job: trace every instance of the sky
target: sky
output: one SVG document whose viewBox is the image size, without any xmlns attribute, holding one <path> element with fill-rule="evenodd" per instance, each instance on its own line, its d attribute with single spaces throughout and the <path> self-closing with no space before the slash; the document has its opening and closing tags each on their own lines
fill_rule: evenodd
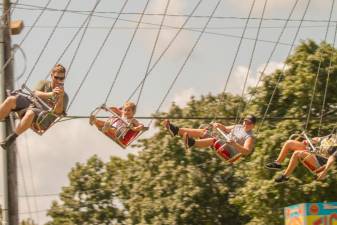
<svg viewBox="0 0 337 225">
<path fill-rule="evenodd" d="M 47 4 L 48 0 L 17 0 L 12 15 L 12 20 L 19 19 L 24 21 L 25 27 L 20 35 L 12 36 L 12 44 L 19 44 L 26 57 L 20 51 L 16 51 L 14 64 L 17 88 L 24 83 L 33 88 L 37 81 L 46 78 L 54 64 L 60 62 L 69 69 L 65 83 L 65 88 L 71 99 L 71 104 L 67 113 L 72 116 L 88 116 L 93 109 L 106 101 L 108 105 L 121 106 L 131 95 L 146 73 L 147 67 L 152 68 L 146 80 L 137 109 L 137 116 L 149 116 L 156 111 L 176 76 L 177 80 L 159 110 L 166 111 L 173 102 L 183 107 L 191 96 L 200 97 L 201 95 L 221 93 L 224 89 L 227 78 L 230 77 L 226 91 L 241 95 L 243 91 L 244 81 L 247 76 L 247 87 L 256 85 L 259 73 L 263 70 L 295 0 L 268 0 L 264 17 L 258 37 L 259 41 L 255 42 L 265 0 L 256 0 L 249 23 L 239 49 L 241 37 L 253 0 L 240 1 L 234 0 L 223 0 L 219 6 L 197 44 L 199 36 L 218 0 L 203 0 L 190 19 L 171 46 L 154 66 L 153 65 L 188 17 L 171 15 L 189 15 L 199 0 L 171 0 L 166 13 L 172 16 L 166 16 L 158 40 L 157 36 L 167 0 L 150 0 L 138 30 L 130 42 L 145 5 L 146 0 L 129 0 L 122 15 L 115 21 L 124 1 L 100 0 L 83 37 L 83 27 L 68 49 L 66 48 L 97 1 L 89 0 L 72 0 L 53 35 L 51 34 L 69 0 L 51 0 L 48 8 L 34 24 L 43 7 Z M 114 156 L 126 157 L 129 153 L 137 154 L 137 149 L 128 148 L 124 150 L 89 125 L 87 119 L 77 119 L 58 123 L 41 137 L 30 130 L 18 138 L 18 155 L 19 210 L 21 219 L 31 217 L 40 225 L 51 219 L 45 215 L 53 200 L 57 200 L 62 187 L 69 184 L 67 175 L 76 162 L 84 163 L 90 157 L 95 154 L 105 161 Z M 310 4 L 295 43 L 310 38 L 318 42 L 325 40 L 332 43 L 335 25 L 337 20 L 337 5 L 333 8 L 330 26 L 325 36 L 333 0 L 312 0 Z M 267 67 L 265 73 L 270 74 L 277 68 L 282 68 L 284 60 L 288 54 L 308 0 L 299 0 L 293 14 Z M 143 137 L 150 137 L 156 130 L 152 128 Z M 155 42 L 156 47 L 150 62 Z M 109 29 L 115 24 L 108 37 Z M 187 58 L 194 45 L 193 53 Z M 139 92 L 131 99 L 136 100 Z M 238 50 L 237 59 L 232 63 Z M 0 188 L 3 194 L 3 183 Z M 35 196 L 27 198 L 26 195 Z"/>
</svg>

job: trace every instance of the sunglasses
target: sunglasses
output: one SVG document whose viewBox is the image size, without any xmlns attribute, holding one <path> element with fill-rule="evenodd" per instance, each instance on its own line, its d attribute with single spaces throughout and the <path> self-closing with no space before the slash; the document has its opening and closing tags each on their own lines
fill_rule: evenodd
<svg viewBox="0 0 337 225">
<path fill-rule="evenodd" d="M 57 80 L 62 81 L 66 78 L 64 77 L 54 76 L 53 78 Z"/>
</svg>

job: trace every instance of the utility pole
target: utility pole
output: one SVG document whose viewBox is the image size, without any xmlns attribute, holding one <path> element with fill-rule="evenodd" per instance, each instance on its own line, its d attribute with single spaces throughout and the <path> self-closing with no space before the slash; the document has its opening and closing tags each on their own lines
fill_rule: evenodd
<svg viewBox="0 0 337 225">
<path fill-rule="evenodd" d="M 0 25 L 0 97 L 1 103 L 6 99 L 6 90 L 13 90 L 14 86 L 13 66 L 12 62 L 13 56 L 11 45 L 11 34 L 19 34 L 23 27 L 23 21 L 18 21 L 12 22 L 10 19 L 10 0 L 3 0 L 3 13 Z M 17 166 L 16 152 L 17 150 L 14 142 L 12 145 L 5 150 L 1 150 L 3 158 L 4 202 L 2 214 L 3 224 L 14 225 L 19 225 L 18 207 Z M 9 134 L 13 133 L 12 125 L 9 117 L 7 117 L 4 122 L 0 122 L 0 137 L 3 141 Z"/>
</svg>

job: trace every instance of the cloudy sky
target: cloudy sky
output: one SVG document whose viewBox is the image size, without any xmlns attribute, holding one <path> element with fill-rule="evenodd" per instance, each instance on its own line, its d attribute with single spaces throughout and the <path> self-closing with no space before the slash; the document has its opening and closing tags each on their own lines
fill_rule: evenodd
<svg viewBox="0 0 337 225">
<path fill-rule="evenodd" d="M 125 0 L 101 0 L 80 43 L 84 29 L 80 28 L 96 1 L 92 0 L 72 0 L 53 35 L 51 34 L 69 0 L 51 0 L 46 11 L 40 11 L 49 1 L 45 0 L 18 0 L 11 18 L 24 20 L 25 28 L 21 34 L 13 37 L 12 44 L 20 44 L 28 60 L 18 51 L 15 56 L 15 76 L 19 77 L 24 70 L 23 76 L 17 80 L 17 86 L 25 82 L 32 87 L 39 80 L 48 76 L 49 70 L 57 61 L 70 68 L 65 87 L 72 101 L 67 115 L 86 116 L 97 106 L 103 104 L 108 97 L 108 104 L 120 106 L 130 96 L 146 73 L 149 62 L 167 0 L 150 0 L 137 32 L 122 64 L 122 60 L 147 1 L 143 0 L 130 0 L 116 23 L 115 21 Z M 160 110 L 165 111 L 173 101 L 183 107 L 191 96 L 198 96 L 210 93 L 217 94 L 223 90 L 228 76 L 230 74 L 229 84 L 226 90 L 236 94 L 241 94 L 245 78 L 248 74 L 247 86 L 254 86 L 272 51 L 293 5 L 296 0 L 268 0 L 258 40 L 253 54 L 259 23 L 265 0 L 256 0 L 249 23 L 231 73 L 230 71 L 253 0 L 240 1 L 234 0 L 222 0 L 207 28 L 184 67 L 182 66 L 214 8 L 218 0 L 203 0 L 195 12 L 173 43 L 153 68 L 154 64 L 188 17 L 199 0 L 171 0 L 168 9 L 167 16 L 158 39 L 150 67 L 151 71 L 146 81 L 138 107 L 137 116 L 149 116 L 158 109 L 159 105 L 175 77 L 180 74 L 176 82 Z M 40 224 L 49 220 L 45 215 L 52 200 L 56 198 L 62 187 L 68 184 L 67 174 L 76 162 L 84 162 L 95 153 L 106 162 L 111 155 L 124 157 L 129 153 L 136 153 L 135 149 L 123 150 L 88 124 L 87 119 L 77 119 L 57 124 L 44 135 L 39 136 L 30 131 L 18 138 L 19 195 L 37 195 L 37 197 L 20 197 L 20 218 L 30 217 Z M 295 43 L 310 38 L 319 42 L 324 40 L 333 0 L 312 0 Z M 266 69 L 267 74 L 278 68 L 282 68 L 308 0 L 299 0 L 292 17 Z M 337 16 L 337 5 L 333 8 L 332 21 L 326 40 L 332 42 Z M 65 49 L 74 36 L 74 42 L 69 48 Z M 110 94 L 108 92 L 115 78 L 115 83 Z M 108 37 L 109 30 L 115 22 L 115 26 Z M 150 130 L 145 137 L 156 131 Z"/>
</svg>

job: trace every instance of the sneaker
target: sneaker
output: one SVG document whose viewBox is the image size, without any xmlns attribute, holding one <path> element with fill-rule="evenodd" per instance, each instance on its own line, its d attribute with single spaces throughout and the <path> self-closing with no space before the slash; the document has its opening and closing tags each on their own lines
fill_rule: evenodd
<svg viewBox="0 0 337 225">
<path fill-rule="evenodd" d="M 195 141 L 194 139 L 189 137 L 188 133 L 184 133 L 183 135 L 184 145 L 186 150 L 189 150 L 193 145 L 194 147 Z"/>
<path fill-rule="evenodd" d="M 274 181 L 277 183 L 281 183 L 286 182 L 290 179 L 289 178 L 283 174 L 281 175 L 277 177 L 276 177 Z"/>
<path fill-rule="evenodd" d="M 91 126 L 95 123 L 96 119 L 97 118 L 93 115 L 90 115 L 89 119 L 89 123 Z"/>
<path fill-rule="evenodd" d="M 277 170 L 281 170 L 282 169 L 282 165 L 279 165 L 281 164 L 274 162 L 273 162 L 266 164 L 266 166 L 265 167 L 269 169 Z"/>
<path fill-rule="evenodd" d="M 169 122 L 169 120 L 164 120 L 163 124 L 166 129 L 168 130 L 169 134 L 173 137 L 177 135 L 179 130 L 179 128 Z"/>
</svg>

